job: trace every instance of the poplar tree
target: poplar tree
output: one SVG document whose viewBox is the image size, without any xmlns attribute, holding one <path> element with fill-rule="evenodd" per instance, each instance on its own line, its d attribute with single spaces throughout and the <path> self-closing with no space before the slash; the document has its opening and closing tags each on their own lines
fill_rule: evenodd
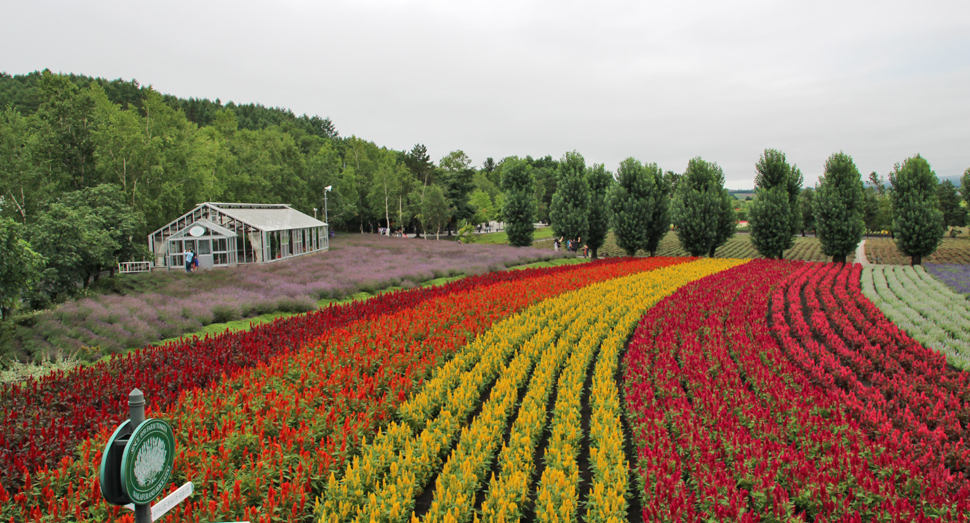
<svg viewBox="0 0 970 523">
<path fill-rule="evenodd" d="M 949 227 L 961 227 L 966 225 L 967 213 L 967 209 L 961 206 L 961 199 L 957 187 L 949 180 L 944 180 L 937 185 L 937 197 L 940 211 L 942 212 L 944 221 L 944 231 Z"/>
<path fill-rule="evenodd" d="M 707 162 L 698 157 L 689 161 L 688 166 L 678 184 L 674 201 L 672 216 L 677 235 L 683 248 L 694 257 L 706 254 L 713 258 L 717 248 L 725 243 L 736 231 L 736 215 L 732 207 L 729 194 L 724 188 L 724 172 L 715 162 Z"/>
<path fill-rule="evenodd" d="M 919 155 L 904 160 L 902 165 L 897 164 L 890 176 L 892 188 L 890 195 L 893 211 L 893 228 L 896 245 L 900 251 L 911 257 L 911 265 L 921 265 L 922 258 L 935 252 L 943 238 L 944 226 L 943 214 L 938 207 L 937 192 L 938 179 L 927 161 Z"/>
<path fill-rule="evenodd" d="M 843 152 L 832 154 L 826 161 L 824 172 L 820 179 L 813 204 L 816 223 L 816 232 L 820 242 L 822 251 L 825 255 L 833 257 L 833 262 L 845 263 L 848 255 L 856 249 L 864 233 L 865 228 L 863 220 L 863 195 L 861 175 L 851 157 Z"/>
<path fill-rule="evenodd" d="M 799 207 L 801 214 L 801 233 L 803 237 L 806 236 L 806 231 L 815 231 L 816 225 L 813 207 L 815 192 L 812 187 L 807 187 L 802 190 L 799 197 Z"/>
<path fill-rule="evenodd" d="M 628 256 L 634 256 L 636 252 L 647 248 L 647 234 L 653 212 L 653 204 L 654 184 L 648 173 L 647 169 L 640 161 L 631 157 L 622 161 L 617 171 L 616 182 L 610 190 L 607 199 L 611 215 L 610 219 L 617 245 L 626 252 Z"/>
<path fill-rule="evenodd" d="M 802 181 L 802 176 L 798 168 L 787 163 L 784 153 L 773 149 L 766 149 L 756 166 L 755 197 L 749 209 L 749 220 L 751 227 L 751 239 L 753 244 L 764 257 L 782 259 L 785 251 L 794 245 L 794 236 L 800 228 L 801 212 L 798 202 Z"/>
<path fill-rule="evenodd" d="M 533 240 L 536 206 L 534 197 L 535 183 L 531 167 L 526 160 L 510 157 L 503 162 L 501 185 L 504 192 L 505 198 L 502 209 L 502 215 L 506 223 L 506 232 L 511 246 L 530 246 Z"/>
<path fill-rule="evenodd" d="M 970 206 L 970 167 L 964 173 L 961 179 L 960 191 L 964 201 L 966 201 Z"/>
<path fill-rule="evenodd" d="M 578 152 L 574 151 L 564 155 L 557 168 L 557 189 L 551 198 L 550 215 L 554 236 L 574 240 L 586 238 L 589 228 L 590 189 L 586 177 L 586 168 L 584 159 Z"/>
<path fill-rule="evenodd" d="M 649 252 L 651 256 L 655 256 L 660 243 L 670 230 L 671 223 L 670 198 L 672 190 L 669 172 L 666 176 L 655 163 L 645 165 L 648 177 L 653 179 L 651 200 L 652 204 L 650 219 L 647 226 L 645 250 Z"/>
<path fill-rule="evenodd" d="M 593 259 L 598 259 L 598 249 L 604 245 L 609 229 L 609 209 L 607 203 L 607 194 L 614 180 L 612 174 L 606 170 L 604 164 L 595 164 L 589 169 L 587 177 L 590 189 L 589 221 L 589 229 L 587 242 Z"/>
</svg>

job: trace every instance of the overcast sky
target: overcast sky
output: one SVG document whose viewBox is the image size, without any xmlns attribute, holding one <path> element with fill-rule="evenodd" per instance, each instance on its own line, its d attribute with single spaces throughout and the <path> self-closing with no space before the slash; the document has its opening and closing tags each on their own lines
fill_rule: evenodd
<svg viewBox="0 0 970 523">
<path fill-rule="evenodd" d="M 752 188 L 755 164 L 764 148 L 780 149 L 804 171 L 807 185 L 814 185 L 828 155 L 841 150 L 853 156 L 864 176 L 874 170 L 886 176 L 895 163 L 920 152 L 941 177 L 959 176 L 970 164 L 970 2 L 720 1 L 641 2 L 409 1 L 144 2 L 0 0 L 4 19 L 0 33 L 0 70 L 17 75 L 41 69 L 139 81 L 164 93 L 289 108 L 298 114 L 330 116 L 342 136 L 355 135 L 401 151 L 423 142 L 434 160 L 460 148 L 479 166 L 486 157 L 562 155 L 572 149 L 612 170 L 629 155 L 681 173 L 691 157 L 698 156 L 723 166 L 730 188 Z"/>
</svg>

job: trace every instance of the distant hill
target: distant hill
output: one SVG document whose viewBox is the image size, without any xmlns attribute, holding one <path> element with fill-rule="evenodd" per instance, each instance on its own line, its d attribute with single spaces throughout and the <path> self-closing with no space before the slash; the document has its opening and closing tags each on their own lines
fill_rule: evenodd
<svg viewBox="0 0 970 523">
<path fill-rule="evenodd" d="M 744 200 L 748 197 L 754 198 L 755 191 L 752 189 L 747 189 L 743 190 L 729 190 L 728 192 L 735 197 L 740 200 Z"/>
<path fill-rule="evenodd" d="M 310 134 L 325 138 L 337 138 L 338 132 L 328 117 L 302 115 L 297 117 L 291 110 L 277 107 L 271 108 L 258 104 L 236 104 L 230 101 L 224 105 L 218 98 L 213 101 L 206 98 L 181 98 L 167 94 L 162 94 L 164 101 L 173 108 L 182 110 L 188 119 L 201 127 L 212 124 L 218 111 L 225 108 L 231 109 L 235 115 L 240 129 L 259 130 L 275 125 L 291 124 Z M 10 75 L 0 71 L 0 111 L 11 106 L 25 116 L 37 111 L 42 99 L 39 91 L 38 82 L 43 73 L 37 71 L 24 75 Z M 94 78 L 83 75 L 67 74 L 67 78 L 80 87 L 86 87 L 98 83 L 111 101 L 124 107 L 131 105 L 140 108 L 146 91 L 151 87 L 143 86 L 136 80 Z"/>
</svg>

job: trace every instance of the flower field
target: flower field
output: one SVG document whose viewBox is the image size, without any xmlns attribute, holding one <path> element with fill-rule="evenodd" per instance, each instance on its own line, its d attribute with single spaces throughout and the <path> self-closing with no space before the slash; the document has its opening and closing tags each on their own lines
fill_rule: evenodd
<svg viewBox="0 0 970 523">
<path fill-rule="evenodd" d="M 519 249 L 506 246 L 460 245 L 453 243 L 394 238 L 370 234 L 341 234 L 332 239 L 328 253 L 298 257 L 277 263 L 243 265 L 230 269 L 214 269 L 188 275 L 182 270 L 157 270 L 151 273 L 104 278 L 98 283 L 112 292 L 71 301 L 32 317 L 29 327 L 19 324 L 11 351 L 25 357 L 39 358 L 41 354 L 69 354 L 82 347 L 98 347 L 102 354 L 109 354 L 198 331 L 204 326 L 274 312 L 303 312 L 315 309 L 317 300 L 344 297 L 359 292 L 401 285 L 407 287 L 434 278 L 464 274 L 480 274 L 493 270 L 559 256 L 553 252 L 536 248 Z"/>
<path fill-rule="evenodd" d="M 959 264 L 963 265 L 970 264 L 970 239 L 964 238 L 954 238 L 944 237 L 936 252 L 928 256 L 924 257 L 923 261 L 936 264 Z M 867 258 L 871 263 L 897 265 L 910 265 L 910 257 L 903 254 L 898 250 L 894 240 L 890 238 L 880 237 L 882 238 L 867 238 L 865 246 Z"/>
<path fill-rule="evenodd" d="M 955 292 L 965 295 L 970 294 L 970 265 L 946 264 L 924 263 L 925 270 L 937 278 Z"/>
<path fill-rule="evenodd" d="M 950 364 L 965 370 L 970 366 L 970 302 L 934 278 L 920 266 L 877 266 L 864 268 L 861 283 L 864 294 L 892 321 L 925 346 L 938 351 L 945 355 Z"/>
<path fill-rule="evenodd" d="M 389 522 L 850 521 L 970 521 L 970 380 L 948 351 L 964 338 L 951 332 L 961 298 L 921 270 L 793 261 L 620 257 L 581 265 L 483 274 L 438 287 L 400 291 L 189 344 L 146 349 L 101 365 L 2 390 L 0 521 L 31 522 L 90 521 L 131 522 L 133 513 L 102 501 L 97 475 L 102 447 L 116 424 L 126 416 L 125 397 L 136 386 L 146 392 L 150 416 L 167 420 L 175 429 L 177 453 L 169 492 L 191 480 L 196 492 L 164 518 L 174 522 Z M 948 336 L 945 346 L 934 346 L 935 324 Z"/>
<path fill-rule="evenodd" d="M 728 240 L 725 244 L 718 248 L 715 253 L 715 258 L 729 258 L 758 259 L 762 257 L 751 241 L 750 234 L 738 234 Z M 822 262 L 831 261 L 831 257 L 825 256 L 821 251 L 821 245 L 816 237 L 795 237 L 795 243 L 793 247 L 785 252 L 785 259 L 794 260 Z M 661 240 L 656 255 L 669 257 L 688 256 L 687 252 L 683 250 L 675 232 L 670 232 Z M 625 256 L 625 252 L 617 246 L 611 232 L 600 252 L 610 256 Z M 850 255 L 848 261 L 853 261 L 855 255 Z"/>
<path fill-rule="evenodd" d="M 223 376 L 265 362 L 278 355 L 287 353 L 331 330 L 355 322 L 408 309 L 433 298 L 504 282 L 521 281 L 571 270 L 564 267 L 493 273 L 463 279 L 446 285 L 385 294 L 365 302 L 335 306 L 308 315 L 295 317 L 260 326 L 248 332 L 232 332 L 201 340 L 176 342 L 160 347 L 140 350 L 95 366 L 77 368 L 69 373 L 55 373 L 33 382 L 3 385 L 0 389 L 0 407 L 3 413 L 0 426 L 0 487 L 16 491 L 25 471 L 56 464 L 74 446 L 93 431 L 107 425 L 114 425 L 127 417 L 127 393 L 136 386 L 148 395 L 152 407 L 161 409 L 176 401 L 183 391 L 204 387 Z"/>
<path fill-rule="evenodd" d="M 684 263 L 684 259 L 618 260 L 585 265 L 488 274 L 437 288 L 386 295 L 389 306 L 368 316 L 365 312 L 381 305 L 372 301 L 331 308 L 330 315 L 358 315 L 358 320 L 333 325 L 297 340 L 301 321 L 314 326 L 313 316 L 283 320 L 251 332 L 239 344 L 250 343 L 268 350 L 291 334 L 293 347 L 218 376 L 206 387 L 194 387 L 174 372 L 170 381 L 143 388 L 150 403 L 147 415 L 167 420 L 175 428 L 178 451 L 172 486 L 191 480 L 197 485 L 193 502 L 180 504 L 171 517 L 187 522 L 238 518 L 264 522 L 300 516 L 334 471 L 341 470 L 347 457 L 355 454 L 362 440 L 388 421 L 393 409 L 434 366 L 500 319 L 544 299 L 591 284 L 666 265 Z M 89 428 L 89 437 L 78 443 L 60 443 L 66 448 L 76 445 L 74 456 L 54 446 L 36 451 L 47 465 L 44 471 L 24 465 L 18 470 L 8 466 L 19 490 L 0 491 L 0 519 L 60 521 L 69 516 L 97 521 L 126 521 L 131 515 L 100 500 L 97 473 L 101 446 L 123 413 L 120 400 L 94 392 L 99 385 L 111 383 L 112 369 L 100 369 L 100 375 L 60 377 L 85 386 L 88 403 L 115 401 L 113 416 Z M 33 405 L 51 397 L 52 384 L 44 382 L 3 394 Z M 59 426 L 59 419 L 41 425 L 27 417 L 4 428 L 4 437 Z M 206 367 L 189 363 L 172 367 L 187 374 Z M 183 388 L 167 403 L 158 398 L 164 390 Z M 150 368 L 154 350 L 139 353 Z M 52 437 L 67 441 L 71 434 L 56 430 Z M 3 454 L 13 462 L 17 453 L 12 450 Z M 70 389 L 54 377 L 49 382 Z M 81 420 L 86 419 L 75 411 L 70 414 Z M 223 350 L 234 353 L 227 342 Z"/>
<path fill-rule="evenodd" d="M 401 406 L 403 424 L 394 424 L 364 449 L 360 459 L 352 461 L 339 482 L 334 475 L 319 510 L 320 522 L 409 521 L 415 508 L 415 498 L 431 488 L 431 506 L 419 507 L 423 521 L 469 521 L 474 511 L 478 492 L 488 482 L 488 494 L 481 504 L 482 519 L 492 521 L 515 520 L 532 504 L 536 521 L 572 521 L 579 516 L 581 502 L 577 454 L 588 444 L 596 455 L 591 504 L 587 503 L 586 521 L 603 521 L 626 515 L 625 460 L 622 451 L 618 393 L 612 380 L 618 354 L 631 326 L 650 305 L 689 281 L 735 265 L 741 261 L 704 260 L 612 280 L 552 299 L 502 323 L 487 336 L 473 343 L 440 371 L 412 398 Z M 595 426 L 591 426 L 588 443 L 580 426 L 581 397 L 591 364 L 601 352 L 593 401 Z M 530 484 L 535 464 L 534 453 L 548 422 L 549 432 L 542 473 L 536 486 Z M 551 412 L 545 412 L 553 383 L 558 394 Z M 481 391 L 488 390 L 477 417 L 468 419 L 484 396 Z M 487 475 L 497 459 L 498 473 Z M 513 418 L 508 440 L 504 437 Z M 516 410 L 520 393 L 524 397 Z M 534 501 L 529 493 L 537 489 Z"/>
</svg>

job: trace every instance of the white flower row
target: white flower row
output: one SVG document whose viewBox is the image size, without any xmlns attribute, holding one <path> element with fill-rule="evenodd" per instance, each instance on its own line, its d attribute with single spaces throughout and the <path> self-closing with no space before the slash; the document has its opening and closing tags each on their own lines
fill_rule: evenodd
<svg viewBox="0 0 970 523">
<path fill-rule="evenodd" d="M 863 293 L 878 306 L 888 318 L 922 344 L 944 354 L 953 366 L 970 370 L 970 303 L 963 296 L 952 291 L 925 271 L 922 267 L 895 266 L 874 266 L 863 269 L 861 284 Z"/>
</svg>

